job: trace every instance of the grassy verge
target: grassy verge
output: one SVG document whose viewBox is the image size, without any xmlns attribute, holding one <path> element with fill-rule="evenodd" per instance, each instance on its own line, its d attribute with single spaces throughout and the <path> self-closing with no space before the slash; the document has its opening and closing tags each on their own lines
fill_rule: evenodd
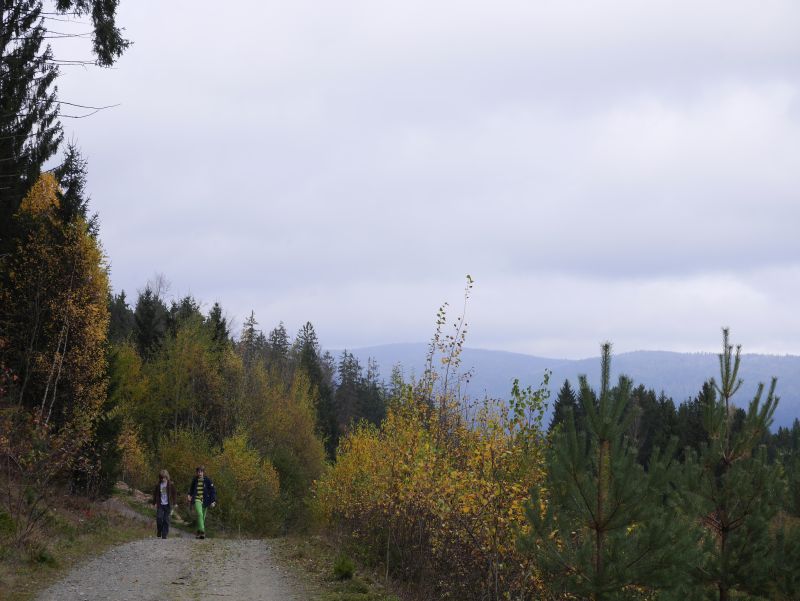
<svg viewBox="0 0 800 601">
<path fill-rule="evenodd" d="M 339 555 L 336 549 L 325 538 L 317 536 L 306 537 L 296 536 L 288 536 L 283 538 L 270 540 L 270 544 L 278 557 L 295 570 L 300 578 L 307 581 L 312 585 L 314 601 L 399 601 L 398 597 L 387 591 L 377 574 L 353 564 L 353 575 L 348 578 L 338 578 L 334 572 L 335 563 L 340 565 L 340 575 L 344 576 L 341 564 L 349 564 L 350 560 Z"/>
<path fill-rule="evenodd" d="M 114 545 L 152 535 L 154 527 L 143 522 L 133 521 L 87 500 L 72 497 L 66 498 L 51 511 L 41 532 L 22 548 L 0 548 L 0 599 L 7 601 L 28 601 L 82 560 L 100 554 Z"/>
</svg>

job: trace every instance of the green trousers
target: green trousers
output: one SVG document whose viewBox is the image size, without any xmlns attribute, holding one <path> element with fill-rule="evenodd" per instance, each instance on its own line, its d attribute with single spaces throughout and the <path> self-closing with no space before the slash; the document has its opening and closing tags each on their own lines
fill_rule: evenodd
<svg viewBox="0 0 800 601">
<path fill-rule="evenodd" d="M 205 533 L 205 519 L 207 508 L 203 508 L 203 503 L 201 499 L 195 499 L 195 508 L 197 516 L 197 531 L 200 533 Z"/>
</svg>

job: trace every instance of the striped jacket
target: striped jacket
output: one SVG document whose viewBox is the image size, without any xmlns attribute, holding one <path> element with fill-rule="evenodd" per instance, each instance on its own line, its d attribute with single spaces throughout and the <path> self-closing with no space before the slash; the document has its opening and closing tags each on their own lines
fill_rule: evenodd
<svg viewBox="0 0 800 601">
<path fill-rule="evenodd" d="M 203 481 L 203 497 L 202 501 L 203 507 L 207 507 L 216 502 L 216 491 L 213 483 L 208 476 L 204 476 Z M 195 502 L 198 480 L 197 476 L 195 476 L 192 481 L 187 494 L 191 497 L 191 503 Z"/>
</svg>

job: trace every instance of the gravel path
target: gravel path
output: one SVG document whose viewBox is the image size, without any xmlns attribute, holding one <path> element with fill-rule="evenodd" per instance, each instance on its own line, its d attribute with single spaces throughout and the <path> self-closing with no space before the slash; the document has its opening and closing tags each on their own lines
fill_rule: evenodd
<svg viewBox="0 0 800 601">
<path fill-rule="evenodd" d="M 308 593 L 291 573 L 279 565 L 270 548 L 269 541 L 257 540 L 212 539 L 200 540 L 176 538 L 161 540 L 154 537 L 119 546 L 75 569 L 63 580 L 46 590 L 38 597 L 37 601 L 163 601 L 168 599 L 177 601 L 226 599 L 246 601 L 299 601 L 309 599 Z"/>
</svg>

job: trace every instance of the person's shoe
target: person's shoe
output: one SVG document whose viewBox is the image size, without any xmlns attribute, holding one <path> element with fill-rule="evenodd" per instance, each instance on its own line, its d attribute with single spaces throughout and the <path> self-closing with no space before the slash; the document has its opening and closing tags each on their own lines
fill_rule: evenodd
<svg viewBox="0 0 800 601">
<path fill-rule="evenodd" d="M 199 538 L 201 539 L 205 539 L 205 534 L 203 533 L 201 534 L 200 534 Z"/>
</svg>

